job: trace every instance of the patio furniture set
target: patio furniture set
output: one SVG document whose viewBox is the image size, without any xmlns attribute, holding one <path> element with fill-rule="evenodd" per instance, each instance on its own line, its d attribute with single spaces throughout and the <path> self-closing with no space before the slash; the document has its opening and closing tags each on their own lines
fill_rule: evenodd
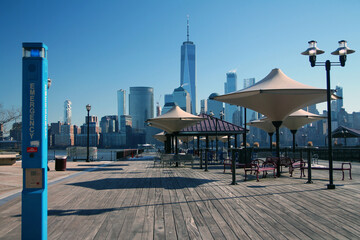
<svg viewBox="0 0 360 240">
<path fill-rule="evenodd" d="M 266 160 L 258 159 L 251 160 L 249 164 L 240 163 L 236 163 L 236 168 L 243 168 L 245 173 L 244 180 L 245 182 L 247 179 L 248 173 L 256 175 L 257 182 L 259 179 L 259 175 L 262 171 L 264 177 L 266 177 L 268 173 L 272 171 L 275 179 L 276 174 L 278 159 L 277 157 L 266 157 Z M 291 178 L 295 169 L 300 169 L 300 178 L 305 177 L 305 169 L 308 169 L 308 165 L 301 159 L 296 159 L 292 160 L 291 158 L 287 157 L 280 157 L 280 167 L 288 167 L 290 176 Z M 345 171 L 348 171 L 349 175 L 349 179 L 352 180 L 351 170 L 352 168 L 351 163 L 347 162 L 343 162 L 340 167 L 333 167 L 333 171 L 342 171 L 342 179 L 344 181 Z M 315 165 L 311 166 L 311 170 L 329 170 L 329 167 L 321 165 Z M 223 161 L 224 169 L 225 174 L 226 167 L 229 166 L 231 170 L 232 164 L 231 159 L 227 159 Z"/>
</svg>

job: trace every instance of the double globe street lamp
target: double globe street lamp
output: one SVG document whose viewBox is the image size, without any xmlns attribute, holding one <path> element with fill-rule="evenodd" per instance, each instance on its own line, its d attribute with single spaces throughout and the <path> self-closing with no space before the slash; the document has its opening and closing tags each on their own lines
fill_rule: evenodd
<svg viewBox="0 0 360 240">
<path fill-rule="evenodd" d="M 326 71 L 327 87 L 327 112 L 328 134 L 328 147 L 329 169 L 329 183 L 327 186 L 328 189 L 335 189 L 335 185 L 333 183 L 333 161 L 332 157 L 333 157 L 332 151 L 331 120 L 331 103 L 330 74 L 331 66 L 340 66 L 344 68 L 348 53 L 349 54 L 356 52 L 347 47 L 347 41 L 343 40 L 339 41 L 339 48 L 330 54 L 335 55 L 339 55 L 339 62 L 331 62 L 328 60 L 325 62 L 316 62 L 316 56 L 324 53 L 325 51 L 321 50 L 316 46 L 317 42 L 313 40 L 308 42 L 310 47 L 305 51 L 300 54 L 304 55 L 308 55 L 311 67 L 320 66 L 325 66 Z"/>
</svg>

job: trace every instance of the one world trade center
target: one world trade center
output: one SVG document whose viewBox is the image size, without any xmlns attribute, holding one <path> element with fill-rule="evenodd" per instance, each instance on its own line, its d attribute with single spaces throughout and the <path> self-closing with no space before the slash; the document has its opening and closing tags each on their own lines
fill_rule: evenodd
<svg viewBox="0 0 360 240">
<path fill-rule="evenodd" d="M 193 42 L 189 41 L 189 19 L 187 19 L 187 41 L 183 42 L 183 44 L 181 47 L 181 78 L 180 85 L 190 94 L 191 102 L 191 113 L 196 115 L 196 74 L 195 51 L 195 45 Z"/>
</svg>

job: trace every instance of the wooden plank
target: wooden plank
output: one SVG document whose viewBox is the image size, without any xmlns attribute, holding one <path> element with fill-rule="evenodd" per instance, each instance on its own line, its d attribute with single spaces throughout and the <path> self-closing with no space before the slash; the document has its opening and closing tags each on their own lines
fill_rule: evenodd
<svg viewBox="0 0 360 240">
<path fill-rule="evenodd" d="M 155 191 L 155 200 L 154 205 L 155 203 L 154 216 L 154 239 L 165 239 L 165 227 L 164 216 L 163 195 L 163 189 L 160 185 L 161 181 L 161 171 L 157 171 L 157 174 L 155 178 L 156 183 L 155 181 L 156 186 Z"/>
<path fill-rule="evenodd" d="M 198 200 L 194 200 L 199 204 L 204 203 L 205 208 L 206 207 L 213 218 L 222 234 L 224 239 L 233 239 L 240 238 L 234 232 L 230 226 L 233 221 L 229 219 L 229 214 L 223 211 L 223 207 L 215 197 L 214 195 L 209 192 L 207 186 L 203 186 L 199 187 L 196 187 L 196 191 L 194 188 L 188 188 L 191 193 L 195 196 L 198 195 Z M 195 176 L 188 171 L 183 176 L 190 178 Z M 246 234 L 242 234 L 240 239 L 249 239 Z M 238 226 L 232 226 L 236 229 Z M 219 238 L 217 236 L 213 238 Z M 196 175 L 195 177 L 200 177 Z"/>
<path fill-rule="evenodd" d="M 134 219 L 133 224 L 129 229 L 128 234 L 129 239 L 134 239 L 134 240 L 138 239 L 142 239 L 143 231 L 145 222 L 146 210 L 149 194 L 150 185 L 151 171 L 146 171 L 146 172 L 143 177 L 144 177 L 142 193 L 137 207 L 136 215 Z"/>
<path fill-rule="evenodd" d="M 172 212 L 174 220 L 176 232 L 176 235 L 177 239 L 189 239 L 189 235 L 188 231 L 186 227 L 186 222 L 183 215 L 179 201 L 179 200 L 176 194 L 176 186 L 174 183 L 173 179 L 168 179 L 168 181 L 165 181 L 165 188 L 167 188 L 169 193 L 169 200 L 171 203 Z M 174 177 L 174 176 L 171 170 L 167 172 L 167 178 Z"/>
<path fill-rule="evenodd" d="M 172 182 L 170 174 L 169 176 L 169 171 L 161 171 L 162 173 L 161 184 L 163 187 L 163 191 L 164 221 L 165 239 L 170 240 L 178 239 L 177 233 L 175 225 L 175 221 L 173 211 L 173 206 L 175 203 L 171 201 L 170 192 L 171 191 L 169 182 Z"/>
</svg>

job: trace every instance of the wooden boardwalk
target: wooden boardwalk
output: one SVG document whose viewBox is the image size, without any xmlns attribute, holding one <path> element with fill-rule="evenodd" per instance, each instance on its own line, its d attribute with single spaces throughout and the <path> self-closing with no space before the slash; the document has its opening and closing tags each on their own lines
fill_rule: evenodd
<svg viewBox="0 0 360 240">
<path fill-rule="evenodd" d="M 209 172 L 196 168 L 183 167 L 177 168 L 162 168 L 154 165 L 153 160 L 132 160 L 115 162 L 107 166 L 103 166 L 93 171 L 83 173 L 49 186 L 48 239 L 201 239 L 207 240 L 212 239 L 360 239 L 360 164 L 355 164 L 353 174 L 353 180 L 349 180 L 346 174 L 345 181 L 341 181 L 341 172 L 334 172 L 334 182 L 338 187 L 334 190 L 326 190 L 328 171 L 313 171 L 313 184 L 305 184 L 306 179 L 299 179 L 300 173 L 297 169 L 292 179 L 285 171 L 281 178 L 269 177 L 256 182 L 254 175 L 247 181 L 243 182 L 243 170 L 239 170 L 237 175 L 238 185 L 231 185 L 231 172 L 223 174 L 221 167 L 209 166 Z M 18 197 L 0 206 L 0 239 L 21 239 L 21 199 Z"/>
</svg>

